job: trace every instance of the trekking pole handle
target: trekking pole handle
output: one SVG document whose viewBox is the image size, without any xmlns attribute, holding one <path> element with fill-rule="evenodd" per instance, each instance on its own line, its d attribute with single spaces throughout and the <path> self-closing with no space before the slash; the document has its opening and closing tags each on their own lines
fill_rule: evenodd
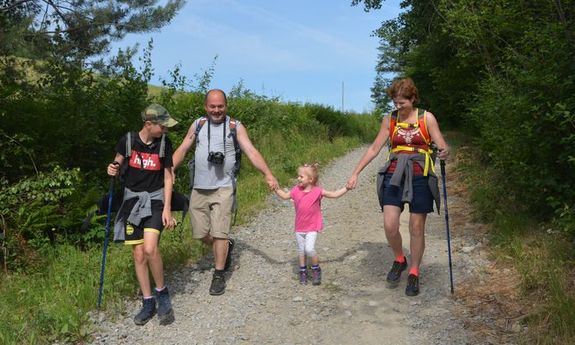
<svg viewBox="0 0 575 345">
<path fill-rule="evenodd" d="M 107 172 L 112 178 L 119 175 L 120 169 L 120 164 L 118 161 L 114 160 L 114 161 L 110 163 L 107 167 Z M 112 171 L 109 169 L 116 169 L 115 175 L 111 175 Z"/>
</svg>

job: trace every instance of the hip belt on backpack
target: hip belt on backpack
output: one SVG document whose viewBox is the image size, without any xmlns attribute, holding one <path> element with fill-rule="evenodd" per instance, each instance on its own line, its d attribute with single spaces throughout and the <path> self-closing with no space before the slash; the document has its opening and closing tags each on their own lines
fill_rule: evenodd
<svg viewBox="0 0 575 345">
<path fill-rule="evenodd" d="M 429 168 L 431 165 L 431 169 L 434 174 L 435 174 L 435 170 L 432 158 L 431 157 L 433 150 L 431 149 L 427 149 L 417 148 L 409 146 L 408 146 L 399 145 L 393 148 L 392 148 L 390 152 L 393 153 L 397 153 L 403 151 L 407 151 L 416 152 L 425 156 L 425 163 L 424 167 L 423 176 L 428 176 Z"/>
</svg>

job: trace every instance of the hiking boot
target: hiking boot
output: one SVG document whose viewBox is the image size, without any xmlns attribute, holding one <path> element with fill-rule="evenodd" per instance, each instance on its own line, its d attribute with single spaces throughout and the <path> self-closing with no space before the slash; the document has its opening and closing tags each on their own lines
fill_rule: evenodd
<svg viewBox="0 0 575 345">
<path fill-rule="evenodd" d="M 307 271 L 308 270 L 302 270 L 304 271 L 299 271 L 299 280 L 300 284 L 305 285 L 307 285 L 308 280 Z"/>
<path fill-rule="evenodd" d="M 404 258 L 404 262 L 402 263 L 395 261 L 393 262 L 391 270 L 388 272 L 386 280 L 387 280 L 389 286 L 392 287 L 396 287 L 398 284 L 400 280 L 401 274 L 407 267 L 407 261 L 405 257 Z"/>
<path fill-rule="evenodd" d="M 157 299 L 158 303 L 157 312 L 160 325 L 167 325 L 171 323 L 175 320 L 174 314 L 171 303 L 168 288 L 166 287 L 161 291 L 156 291 Z"/>
<path fill-rule="evenodd" d="M 134 318 L 134 321 L 136 325 L 145 325 L 156 313 L 156 299 L 154 297 L 147 299 L 143 299 L 143 304 L 142 308 L 139 312 Z"/>
<path fill-rule="evenodd" d="M 405 292 L 407 296 L 415 296 L 419 294 L 419 281 L 418 276 L 417 276 L 413 274 L 409 274 L 408 276 L 408 280 Z"/>
<path fill-rule="evenodd" d="M 231 256 L 232 258 L 232 252 L 234 248 L 235 244 L 235 241 L 232 239 L 228 239 L 229 246 L 228 249 L 225 265 L 224 269 L 225 271 L 229 270 L 232 261 Z"/>
<path fill-rule="evenodd" d="M 209 292 L 211 296 L 212 295 L 222 295 L 225 291 L 226 284 L 225 281 L 225 277 L 223 272 L 214 272 Z"/>
<path fill-rule="evenodd" d="M 317 269 L 312 269 L 312 284 L 316 286 L 321 284 L 321 268 L 318 267 Z"/>
</svg>

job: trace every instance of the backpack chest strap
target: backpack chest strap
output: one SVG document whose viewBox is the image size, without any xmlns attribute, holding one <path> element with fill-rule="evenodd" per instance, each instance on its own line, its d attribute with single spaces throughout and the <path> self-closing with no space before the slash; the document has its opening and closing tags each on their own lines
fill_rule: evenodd
<svg viewBox="0 0 575 345">
<path fill-rule="evenodd" d="M 398 121 L 398 111 L 393 111 L 390 115 L 390 138 L 393 138 L 397 132 L 399 128 L 406 129 L 419 129 L 422 137 L 428 145 L 431 144 L 431 138 L 429 133 L 427 129 L 426 112 L 424 109 L 417 108 L 417 123 L 407 123 Z"/>
</svg>

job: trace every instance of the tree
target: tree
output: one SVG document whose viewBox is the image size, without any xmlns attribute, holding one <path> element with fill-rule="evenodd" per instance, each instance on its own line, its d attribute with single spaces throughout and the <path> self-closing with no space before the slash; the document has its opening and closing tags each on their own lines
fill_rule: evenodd
<svg viewBox="0 0 575 345">
<path fill-rule="evenodd" d="M 365 12 L 372 10 L 381 8 L 381 4 L 386 0 L 353 0 L 351 5 L 355 6 L 363 2 L 365 7 L 364 8 Z"/>
<path fill-rule="evenodd" d="M 545 219 L 558 215 L 567 219 L 575 201 L 575 193 L 568 183 L 575 178 L 575 116 L 573 110 L 575 106 L 575 0 L 538 1 L 522 0 L 498 0 L 488 1 L 466 0 L 404 0 L 401 5 L 404 10 L 397 18 L 383 23 L 377 34 L 381 38 L 380 55 L 377 67 L 378 73 L 393 71 L 403 76 L 410 76 L 416 81 L 422 97 L 422 104 L 439 117 L 442 125 L 463 126 L 481 140 L 476 142 L 484 153 L 484 159 L 501 174 L 501 182 L 522 206 Z M 353 0 L 352 5 L 363 3 L 366 11 L 380 8 L 382 0 Z M 380 100 L 386 81 L 378 78 L 372 94 Z M 544 193 L 533 193 L 537 189 Z"/>
<path fill-rule="evenodd" d="M 156 30 L 170 22 L 185 0 L 170 0 L 160 7 L 157 0 L 0 0 L 0 166 L 0 195 L 7 196 L 0 213 L 1 225 L 11 236 L 4 240 L 13 255 L 20 255 L 28 244 L 36 247 L 46 245 L 44 234 L 49 234 L 52 241 L 63 233 L 69 234 L 78 230 L 87 210 L 96 200 L 94 196 L 106 182 L 104 167 L 113 156 L 116 140 L 127 131 L 137 129 L 141 120 L 139 114 L 148 101 L 148 85 L 151 75 L 149 53 L 144 56 L 144 71 L 137 71 L 132 64 L 134 49 L 121 50 L 104 64 L 104 55 L 109 52 L 111 42 L 122 39 L 126 34 Z M 35 195 L 55 195 L 61 187 L 64 192 L 56 199 L 37 199 Z M 34 226 L 36 230 L 31 233 L 30 226 Z"/>
<path fill-rule="evenodd" d="M 13 181 L 50 167 L 55 164 L 91 170 L 99 162 L 88 156 L 99 157 L 96 144 L 108 142 L 105 136 L 118 135 L 146 102 L 149 71 L 137 73 L 132 65 L 133 49 L 121 51 L 104 64 L 102 55 L 109 52 L 110 42 L 122 39 L 126 34 L 156 30 L 167 24 L 184 4 L 184 0 L 169 0 L 162 6 L 157 5 L 158 0 L 67 0 L 0 0 L 0 132 L 2 153 L 0 162 L 8 168 L 0 176 Z M 55 137 L 61 140 L 58 146 L 51 145 Z"/>
<path fill-rule="evenodd" d="M 372 98 L 379 109 L 384 110 L 389 101 L 384 93 L 391 81 L 387 76 L 391 73 L 401 76 L 409 76 L 415 80 L 420 92 L 422 106 L 441 116 L 443 125 L 456 126 L 464 122 L 462 115 L 462 101 L 477 89 L 477 75 L 481 73 L 476 64 L 468 62 L 475 56 L 461 56 L 452 42 L 444 16 L 437 7 L 442 1 L 406 0 L 401 3 L 403 10 L 397 18 L 385 21 L 375 32 L 380 39 L 378 61 L 376 67 L 377 74 L 372 91 Z M 363 2 L 366 11 L 379 9 L 383 1 L 374 0 L 368 1 L 354 0 L 351 5 L 357 5 Z"/>
<path fill-rule="evenodd" d="M 0 45 L 5 55 L 14 55 L 29 58 L 40 58 L 45 59 L 55 55 L 68 60 L 84 60 L 89 57 L 107 53 L 111 42 L 122 39 L 127 33 L 140 33 L 158 29 L 169 23 L 183 5 L 185 0 L 170 0 L 163 6 L 157 6 L 158 0 L 112 0 L 0 0 L 0 21 L 2 25 L 0 31 Z"/>
</svg>

